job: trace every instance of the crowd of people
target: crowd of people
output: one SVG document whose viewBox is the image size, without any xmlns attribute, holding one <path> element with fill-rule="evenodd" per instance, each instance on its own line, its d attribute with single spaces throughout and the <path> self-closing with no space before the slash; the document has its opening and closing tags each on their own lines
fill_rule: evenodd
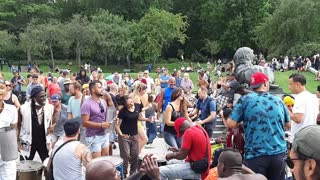
<svg viewBox="0 0 320 180">
<path fill-rule="evenodd" d="M 106 156 L 112 156 L 117 141 L 123 163 L 123 171 L 120 178 L 138 179 L 145 175 L 152 179 L 205 179 L 210 180 L 219 179 L 261 179 L 282 180 L 286 178 L 286 163 L 297 180 L 320 178 L 320 165 L 319 140 L 320 127 L 316 125 L 319 112 L 320 87 L 318 87 L 318 98 L 305 89 L 306 79 L 302 74 L 295 73 L 288 77 L 289 89 L 293 95 L 290 106 L 281 99 L 269 93 L 269 79 L 264 73 L 256 72 L 250 77 L 250 90 L 246 89 L 236 80 L 233 63 L 229 63 L 227 67 L 228 75 L 212 82 L 208 71 L 199 71 L 196 84 L 191 80 L 188 73 L 182 74 L 179 70 L 170 74 L 165 67 L 155 80 L 149 75 L 151 68 L 139 73 L 135 79 L 127 73 L 122 74 L 114 72 L 110 80 L 106 80 L 101 71 L 94 70 L 88 75 L 88 66 L 71 75 L 69 70 L 59 72 L 60 77 L 55 77 L 50 72 L 47 77 L 42 71 L 31 69 L 26 79 L 19 75 L 19 71 L 14 71 L 11 81 L 0 77 L 0 128 L 11 126 L 17 129 L 18 148 L 21 153 L 21 159 L 34 160 L 36 152 L 47 168 L 46 176 L 53 176 L 55 180 L 72 179 L 119 179 L 120 177 L 113 162 L 103 159 L 99 161 L 94 160 Z M 220 152 L 212 152 L 211 145 L 218 117 L 222 118 L 224 125 L 231 130 L 241 127 L 244 133 L 243 139 L 245 143 L 243 148 L 232 146 L 224 149 Z M 158 135 L 157 124 L 160 123 L 160 136 L 170 148 L 166 156 L 167 164 L 159 167 L 156 159 L 151 155 L 145 155 L 139 164 L 139 156 L 145 146 L 153 146 L 154 140 Z M 16 180 L 16 160 L 6 161 L 0 160 L 0 179 Z M 286 143 L 285 136 L 285 130 L 292 132 L 290 138 Z M 26 86 L 26 97 L 22 98 L 23 86 Z M 196 95 L 191 94 L 194 88 L 198 89 Z M 235 94 L 241 94 L 240 98 Z"/>
</svg>

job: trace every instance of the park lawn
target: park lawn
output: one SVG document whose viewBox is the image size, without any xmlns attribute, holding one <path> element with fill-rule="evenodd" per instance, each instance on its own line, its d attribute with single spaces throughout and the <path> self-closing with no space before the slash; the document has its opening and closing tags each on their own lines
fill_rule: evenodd
<svg viewBox="0 0 320 180">
<path fill-rule="evenodd" d="M 287 71 L 285 72 L 275 72 L 275 83 L 281 88 L 282 88 L 285 93 L 290 93 L 289 89 L 288 88 L 288 77 L 292 74 L 297 72 L 295 71 Z M 310 72 L 302 72 L 300 73 L 304 74 L 307 80 L 307 84 L 306 86 L 307 90 L 313 93 L 316 93 L 317 87 L 318 86 L 320 85 L 320 81 L 314 81 L 315 75 Z M 156 78 L 158 74 L 154 72 L 157 67 L 162 65 L 165 67 L 169 69 L 169 73 L 171 74 L 175 68 L 177 70 L 181 68 L 181 63 L 172 63 L 170 64 L 160 64 L 153 67 L 153 71 L 150 74 L 151 77 Z M 123 69 L 127 69 L 125 67 L 121 65 L 115 66 L 116 65 L 112 65 L 106 67 L 100 66 L 103 70 L 105 78 L 113 72 L 117 71 L 121 73 L 123 72 Z M 144 65 L 136 65 L 134 71 L 134 73 L 128 73 L 134 77 L 132 78 L 136 78 L 139 71 L 143 71 L 147 68 L 147 64 L 142 64 Z M 195 89 L 192 91 L 196 91 L 196 87 L 198 77 L 197 72 L 191 72 L 190 74 L 189 72 L 190 78 L 194 83 L 195 85 Z M 10 74 L 7 69 L 4 69 L 3 73 L 6 80 L 10 80 L 13 76 L 11 72 Z M 45 72 L 46 76 L 48 71 L 49 71 L 49 67 L 45 66 L 39 68 Z M 72 72 L 79 72 L 77 67 L 74 64 L 71 68 Z M 211 79 L 215 80 L 218 78 L 212 73 L 210 74 L 211 78 Z M 27 77 L 27 73 L 21 73 L 22 77 Z M 57 77 L 59 76 L 56 72 L 52 74 Z M 201 64 L 202 67 L 205 68 L 207 64 Z M 189 63 L 183 63 L 186 67 Z M 66 65 L 65 67 L 59 67 L 62 69 L 66 69 Z M 193 64 L 196 66 L 196 63 Z M 25 86 L 24 89 L 26 89 Z"/>
<path fill-rule="evenodd" d="M 291 93 L 289 89 L 289 76 L 294 73 L 298 73 L 297 72 L 296 70 L 290 70 L 292 71 L 279 72 L 275 72 L 275 83 L 281 87 L 285 93 Z M 315 81 L 315 74 L 314 74 L 310 72 L 306 71 L 307 72 L 298 72 L 302 74 L 306 77 L 307 82 L 306 87 L 307 90 L 313 93 L 316 93 L 317 89 L 317 85 L 318 87 L 320 85 L 320 81 Z"/>
</svg>

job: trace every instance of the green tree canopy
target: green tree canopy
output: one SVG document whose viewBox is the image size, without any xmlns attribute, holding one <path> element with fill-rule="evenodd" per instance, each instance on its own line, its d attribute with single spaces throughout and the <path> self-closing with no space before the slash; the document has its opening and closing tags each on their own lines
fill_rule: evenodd
<svg viewBox="0 0 320 180">
<path fill-rule="evenodd" d="M 81 55 L 86 48 L 89 48 L 93 43 L 93 42 L 97 40 L 97 35 L 98 37 L 96 30 L 91 26 L 89 21 L 87 17 L 85 16 L 78 15 L 74 15 L 72 20 L 65 25 L 66 34 L 66 38 L 70 44 L 71 45 L 75 47 L 76 57 L 76 61 L 77 61 L 80 68 L 81 64 Z"/>
<path fill-rule="evenodd" d="M 310 55 L 314 51 L 319 49 L 320 45 L 319 41 L 320 37 L 320 12 L 319 14 L 320 1 L 316 0 L 282 0 L 280 5 L 278 9 L 276 9 L 274 13 L 266 18 L 266 20 L 257 27 L 255 32 L 256 34 L 257 40 L 262 47 L 269 50 L 270 53 L 274 55 Z"/>
<path fill-rule="evenodd" d="M 168 47 L 171 42 L 177 41 L 184 44 L 186 37 L 185 33 L 187 26 L 186 17 L 179 14 L 175 15 L 166 11 L 157 9 L 151 8 L 149 12 L 142 18 L 141 18 L 139 22 L 135 23 L 132 27 L 133 36 L 134 40 L 134 56 L 142 58 L 144 61 L 149 60 L 153 60 L 155 65 L 156 58 L 160 56 L 163 48 Z"/>
</svg>

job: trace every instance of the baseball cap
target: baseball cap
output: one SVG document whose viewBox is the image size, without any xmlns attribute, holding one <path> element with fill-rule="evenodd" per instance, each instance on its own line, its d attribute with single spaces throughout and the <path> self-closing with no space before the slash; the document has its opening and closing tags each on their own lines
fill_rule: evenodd
<svg viewBox="0 0 320 180">
<path fill-rule="evenodd" d="M 268 77 L 263 73 L 261 72 L 257 72 L 253 74 L 252 75 L 250 79 L 250 87 L 253 88 L 257 88 L 259 87 L 264 83 L 268 81 Z"/>
<path fill-rule="evenodd" d="M 88 88 L 89 86 L 89 84 L 83 84 L 82 87 L 82 89 Z"/>
<path fill-rule="evenodd" d="M 74 118 L 66 121 L 64 125 L 64 129 L 66 136 L 74 135 L 79 129 L 80 127 L 80 123 L 81 121 L 79 117 L 75 118 Z"/>
<path fill-rule="evenodd" d="M 286 95 L 283 99 L 283 103 L 284 102 L 286 106 L 290 106 L 294 105 L 295 100 L 294 99 L 292 96 L 287 95 L 287 97 Z"/>
<path fill-rule="evenodd" d="M 150 71 L 146 70 L 145 69 L 144 74 L 149 74 L 149 72 Z"/>
<path fill-rule="evenodd" d="M 112 80 L 108 80 L 110 81 L 107 81 L 107 86 L 108 86 L 114 83 Z"/>
<path fill-rule="evenodd" d="M 308 158 L 314 159 L 316 160 L 320 160 L 320 145 L 319 147 L 320 141 L 319 135 L 320 133 L 320 126 L 318 125 L 311 125 L 303 128 L 295 134 L 295 137 L 293 142 L 292 145 L 293 150 L 297 153 Z"/>
<path fill-rule="evenodd" d="M 179 138 L 183 135 L 180 133 L 180 129 L 183 123 L 186 119 L 187 118 L 181 117 L 177 119 L 176 120 L 174 124 L 174 127 L 177 133 L 177 137 Z"/>
<path fill-rule="evenodd" d="M 70 79 L 66 79 L 64 82 L 64 85 L 71 84 L 72 83 Z"/>
<path fill-rule="evenodd" d="M 60 100 L 61 100 L 61 96 L 59 94 L 55 94 L 51 96 L 51 100 L 52 102 L 56 102 Z"/>
</svg>

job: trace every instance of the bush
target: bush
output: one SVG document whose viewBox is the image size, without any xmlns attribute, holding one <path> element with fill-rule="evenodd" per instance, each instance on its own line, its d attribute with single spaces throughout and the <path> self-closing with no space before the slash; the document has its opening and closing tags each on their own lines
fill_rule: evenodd
<svg viewBox="0 0 320 180">
<path fill-rule="evenodd" d="M 195 51 L 191 56 L 191 58 L 193 62 L 197 62 L 204 63 L 208 61 L 208 58 L 199 52 L 197 51 Z"/>
</svg>

